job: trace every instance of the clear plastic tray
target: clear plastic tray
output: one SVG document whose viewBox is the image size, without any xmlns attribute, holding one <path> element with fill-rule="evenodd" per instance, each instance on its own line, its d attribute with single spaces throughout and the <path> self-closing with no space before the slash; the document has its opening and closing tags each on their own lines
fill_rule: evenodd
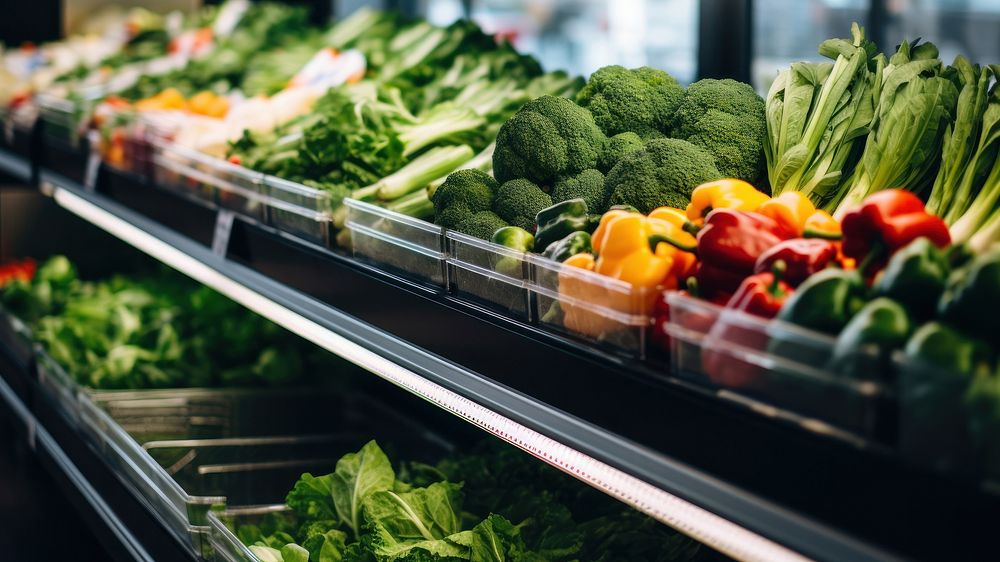
<svg viewBox="0 0 1000 562">
<path fill-rule="evenodd" d="M 914 464 L 967 479 L 983 481 L 991 492 L 1000 494 L 1000 414 L 995 410 L 996 390 L 995 373 L 975 380 L 926 364 L 907 360 L 900 352 L 896 354 L 893 364 L 898 375 L 899 453 L 904 459 Z"/>
<path fill-rule="evenodd" d="M 667 329 L 671 342 L 672 371 L 678 376 L 717 388 L 787 412 L 798 418 L 805 418 L 867 438 L 878 437 L 881 426 L 888 422 L 882 412 L 893 395 L 887 382 L 864 377 L 869 373 L 883 373 L 884 369 L 853 369 L 862 376 L 848 376 L 827 369 L 836 339 L 787 323 L 765 319 L 676 293 L 668 295 L 670 319 Z M 864 348 L 852 360 L 853 365 L 866 366 L 880 359 L 878 353 Z M 822 430 L 822 426 L 812 423 L 812 429 Z"/>
<path fill-rule="evenodd" d="M 35 357 L 35 346 L 30 328 L 17 317 L 0 306 L 0 340 L 4 343 L 16 362 L 21 365 L 29 365 Z"/>
<path fill-rule="evenodd" d="M 268 219 L 270 225 L 294 236 L 331 247 L 333 242 L 331 235 L 332 219 L 330 193 L 269 175 L 263 175 L 263 192 L 267 195 L 269 208 Z"/>
<path fill-rule="evenodd" d="M 57 96 L 41 93 L 36 96 L 39 108 L 39 117 L 45 125 L 43 129 L 46 136 L 65 143 L 72 147 L 78 147 L 84 132 L 89 113 L 83 109 L 82 102 L 77 103 Z"/>
<path fill-rule="evenodd" d="M 294 516 L 285 505 L 270 505 L 268 506 L 255 506 L 225 509 L 225 511 L 213 511 L 208 514 L 209 538 L 213 555 L 211 559 L 215 562 L 260 562 L 259 558 L 239 539 L 236 533 L 236 527 L 250 525 L 260 526 L 278 518 L 285 518 L 294 523 Z"/>
<path fill-rule="evenodd" d="M 446 231 L 449 291 L 456 296 L 523 321 L 530 321 L 532 309 L 530 305 L 529 282 L 529 268 L 526 254 L 506 247 L 453 231 Z"/>
<path fill-rule="evenodd" d="M 646 341 L 651 320 L 650 315 L 653 295 L 644 290 L 637 290 L 630 284 L 579 268 L 568 266 L 539 255 L 528 255 L 527 259 L 531 273 L 529 288 L 535 299 L 535 316 L 542 326 L 586 340 L 597 346 L 638 358 L 644 357 Z"/>
<path fill-rule="evenodd" d="M 54 407 L 74 423 L 80 421 L 80 414 L 78 398 L 80 386 L 52 357 L 38 346 L 36 350 L 36 362 L 39 387 L 42 393 L 50 399 Z"/>
<path fill-rule="evenodd" d="M 352 249 L 355 257 L 381 267 L 391 273 L 441 289 L 446 288 L 446 257 L 443 228 L 434 224 L 398 213 L 359 200 L 345 199 L 348 210 L 346 226 L 350 230 Z"/>
<path fill-rule="evenodd" d="M 204 181 L 203 174 L 199 173 L 192 174 L 195 170 L 195 161 L 191 155 L 191 151 L 182 150 L 171 143 L 163 141 L 154 141 L 152 147 L 151 172 L 153 181 L 157 186 L 174 191 L 182 195 L 204 201 L 212 204 L 216 203 L 216 193 L 217 189 L 213 183 Z"/>
<path fill-rule="evenodd" d="M 15 107 L 8 107 L 0 108 L 0 125 L 2 125 L 2 135 L 0 135 L 0 146 L 4 146 L 16 154 L 30 158 L 32 154 L 32 136 L 39 112 L 37 104 L 32 101 L 27 101 Z"/>
</svg>

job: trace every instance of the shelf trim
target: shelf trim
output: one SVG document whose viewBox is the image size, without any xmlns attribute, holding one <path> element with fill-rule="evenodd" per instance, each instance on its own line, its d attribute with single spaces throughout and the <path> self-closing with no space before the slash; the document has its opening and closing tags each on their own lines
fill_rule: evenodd
<svg viewBox="0 0 1000 562">
<path fill-rule="evenodd" d="M 43 173 L 41 191 L 52 194 L 58 205 L 182 273 L 213 288 L 237 302 L 327 350 L 439 406 L 553 466 L 721 552 L 741 560 L 806 560 L 805 553 L 825 559 L 896 560 L 892 555 L 753 496 L 551 408 L 541 413 L 532 399 L 454 365 L 231 261 L 128 209 L 93 193 L 86 193 L 58 175 Z M 591 454 L 605 453 L 610 445 L 616 453 L 630 455 L 633 475 Z M 596 439 L 597 444 L 570 437 L 575 447 L 559 441 L 567 428 Z M 438 380 L 467 391 L 475 398 L 500 407 L 487 407 L 434 381 Z M 555 438 L 522 424 L 517 418 L 536 420 L 543 415 L 539 424 Z M 675 485 L 689 491 L 688 499 L 668 491 Z M 505 401 L 498 402 L 487 397 L 494 392 L 502 393 Z M 767 537 L 773 531 L 785 544 Z M 529 407 L 525 414 L 517 406 Z M 604 458 L 621 458 L 607 453 Z M 416 366 L 417 372 L 402 365 Z"/>
<path fill-rule="evenodd" d="M 0 148 L 0 170 L 10 175 L 23 182 L 30 182 L 32 173 L 31 166 L 29 161 L 5 149 Z"/>
</svg>

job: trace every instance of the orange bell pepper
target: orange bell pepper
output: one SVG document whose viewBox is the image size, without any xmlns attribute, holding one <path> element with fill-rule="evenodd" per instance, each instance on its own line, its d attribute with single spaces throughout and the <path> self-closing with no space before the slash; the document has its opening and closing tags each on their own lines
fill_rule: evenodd
<svg viewBox="0 0 1000 562">
<path fill-rule="evenodd" d="M 840 239 L 840 224 L 830 215 L 824 211 L 818 210 L 808 197 L 799 192 L 787 191 L 761 204 L 757 212 L 773 219 L 786 230 L 797 237 L 817 237 L 831 239 Z"/>
</svg>

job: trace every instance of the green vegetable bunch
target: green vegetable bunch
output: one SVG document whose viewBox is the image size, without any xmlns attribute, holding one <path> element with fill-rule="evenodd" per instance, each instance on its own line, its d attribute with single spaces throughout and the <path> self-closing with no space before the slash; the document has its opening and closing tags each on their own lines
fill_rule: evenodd
<svg viewBox="0 0 1000 562">
<path fill-rule="evenodd" d="M 296 337 L 207 287 L 198 286 L 175 274 L 133 278 L 118 276 L 95 282 L 79 280 L 72 264 L 62 255 L 47 259 L 30 282 L 17 281 L 5 288 L 0 297 L 3 306 L 27 322 L 37 340 L 56 361 L 81 384 L 96 388 L 145 388 L 261 384 L 283 384 L 298 378 L 302 372 L 302 358 L 309 348 Z"/>
<path fill-rule="evenodd" d="M 674 561 L 691 560 L 699 554 L 699 544 L 636 512 L 621 506 L 607 497 L 510 448 L 489 447 L 472 454 L 445 459 L 436 467 L 415 463 L 404 464 L 397 473 L 382 449 L 373 441 L 339 459 L 333 473 L 317 477 L 304 473 L 285 499 L 295 518 L 280 513 L 258 525 L 245 525 L 235 529 L 238 536 L 261 560 L 285 562 L 494 561 L 557 562 L 577 560 L 612 561 L 637 560 Z"/>
</svg>

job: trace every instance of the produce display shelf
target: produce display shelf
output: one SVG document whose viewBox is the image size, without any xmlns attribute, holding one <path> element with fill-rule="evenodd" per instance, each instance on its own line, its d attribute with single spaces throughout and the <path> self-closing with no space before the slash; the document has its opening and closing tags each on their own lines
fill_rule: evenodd
<svg viewBox="0 0 1000 562">
<path fill-rule="evenodd" d="M 7 174 L 17 180 L 26 182 L 31 181 L 32 175 L 32 168 L 31 163 L 28 159 L 18 155 L 11 151 L 4 148 L 0 148 L 0 174 Z"/>
<path fill-rule="evenodd" d="M 642 370 L 642 366 L 512 322 L 508 319 L 358 263 L 348 256 L 295 240 L 262 225 L 235 218 L 225 246 L 212 251 L 212 237 L 190 212 L 191 203 L 156 190 L 113 188 L 109 196 L 89 193 L 63 178 L 46 173 L 42 183 L 62 207 L 307 338 L 556 465 L 739 559 L 755 559 L 751 545 L 786 546 L 764 557 L 776 560 L 775 552 L 833 560 L 893 559 L 897 556 L 933 559 L 953 551 L 957 543 L 970 554 L 984 551 L 987 525 L 1000 511 L 997 500 L 971 486 L 914 470 L 867 443 L 825 438 L 830 430 L 804 421 L 767 419 L 778 415 L 756 404 L 721 400 L 698 389 Z"/>
</svg>

